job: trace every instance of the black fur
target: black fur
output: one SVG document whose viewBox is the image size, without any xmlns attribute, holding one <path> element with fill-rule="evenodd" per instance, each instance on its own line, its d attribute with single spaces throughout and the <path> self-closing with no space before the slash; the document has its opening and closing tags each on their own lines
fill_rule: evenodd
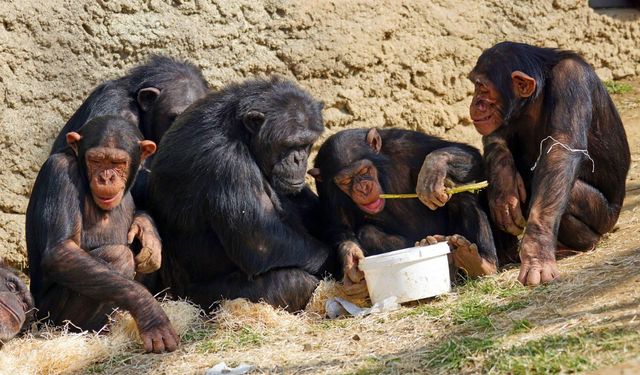
<svg viewBox="0 0 640 375">
<path fill-rule="evenodd" d="M 386 199 L 384 210 L 374 216 L 366 214 L 359 209 L 349 196 L 337 187 L 333 179 L 339 171 L 352 165 L 360 160 L 367 159 L 375 164 L 383 193 L 415 193 L 418 175 L 426 156 L 435 152 L 447 152 L 461 158 L 453 158 L 448 167 L 448 177 L 458 184 L 481 180 L 483 176 L 481 157 L 478 150 L 468 145 L 447 141 L 417 132 L 398 129 L 383 129 L 378 131 L 382 140 L 382 148 L 377 155 L 366 141 L 368 129 L 349 129 L 334 134 L 320 147 L 314 166 L 320 170 L 321 180 L 316 182 L 328 237 L 335 247 L 345 241 L 352 241 L 360 245 L 366 256 L 410 246 L 428 235 L 445 235 L 460 234 L 478 245 L 480 255 L 495 263 L 496 253 L 488 220 L 484 212 L 480 209 L 477 197 L 467 193 L 455 194 L 444 207 L 432 211 L 417 199 Z M 375 227 L 379 232 L 371 231 L 371 226 Z"/>
<path fill-rule="evenodd" d="M 190 297 L 205 308 L 223 298 L 245 297 L 255 301 L 261 299 L 293 311 L 303 308 L 316 285 L 317 279 L 331 264 L 330 250 L 309 233 L 317 198 L 304 184 L 308 151 L 323 130 L 320 103 L 289 81 L 274 78 L 270 80 L 250 80 L 240 84 L 234 84 L 208 96 L 182 114 L 163 139 L 153 164 L 150 180 L 150 205 L 162 236 L 166 256 L 161 271 L 162 286 L 170 286 L 177 295 Z"/>
</svg>

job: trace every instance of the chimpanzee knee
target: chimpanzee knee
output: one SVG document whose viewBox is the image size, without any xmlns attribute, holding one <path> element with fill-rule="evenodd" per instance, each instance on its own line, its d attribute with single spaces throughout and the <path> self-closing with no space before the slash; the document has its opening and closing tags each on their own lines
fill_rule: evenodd
<svg viewBox="0 0 640 375">
<path fill-rule="evenodd" d="M 592 250 L 600 239 L 601 235 L 596 232 L 586 224 L 570 213 L 565 213 L 561 219 L 558 235 L 558 241 L 564 245 L 574 250 L 581 251 L 585 251 Z"/>
</svg>

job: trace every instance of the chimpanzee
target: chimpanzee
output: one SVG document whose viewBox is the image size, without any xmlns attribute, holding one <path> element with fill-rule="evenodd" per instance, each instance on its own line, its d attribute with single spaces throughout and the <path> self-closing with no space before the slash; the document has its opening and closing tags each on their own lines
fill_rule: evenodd
<svg viewBox="0 0 640 375">
<path fill-rule="evenodd" d="M 0 261 L 0 347 L 2 347 L 2 343 L 10 339 L 20 332 L 24 325 L 30 320 L 33 309 L 33 302 L 32 297 L 27 287 L 17 275 Z"/>
<path fill-rule="evenodd" d="M 312 145 L 324 130 L 320 103 L 293 83 L 282 78 L 274 77 L 269 79 L 253 79 L 237 84 L 232 84 L 206 97 L 184 112 L 163 138 L 153 164 L 149 184 L 150 207 L 163 240 L 164 250 L 160 281 L 177 295 L 190 298 L 205 308 L 222 299 L 246 298 L 252 301 L 262 300 L 293 312 L 304 308 L 324 270 L 330 271 L 335 261 L 329 248 L 313 236 L 320 233 L 317 210 L 317 198 L 305 184 L 307 160 Z"/>
<path fill-rule="evenodd" d="M 309 172 L 315 179 L 330 241 L 336 246 L 343 263 L 343 280 L 346 293 L 359 294 L 366 289 L 362 274 L 357 268 L 358 261 L 366 255 L 373 255 L 412 246 L 415 242 L 434 243 L 448 238 L 453 251 L 452 258 L 455 265 L 466 270 L 471 277 L 496 273 L 497 259 L 489 219 L 480 206 L 477 197 L 470 193 L 461 193 L 451 196 L 446 193 L 445 183 L 466 183 L 483 178 L 482 159 L 478 150 L 468 145 L 450 142 L 418 132 L 398 129 L 371 129 L 343 130 L 329 137 L 319 150 L 314 166 Z M 408 193 L 416 190 L 424 203 L 417 199 L 403 199 L 385 200 L 379 196 L 384 193 Z M 419 177 L 422 183 L 417 185 Z"/>
<path fill-rule="evenodd" d="M 549 281 L 559 276 L 555 260 L 558 249 L 581 251 L 593 249 L 603 234 L 613 229 L 618 218 L 625 193 L 625 180 L 630 164 L 630 152 L 623 125 L 615 107 L 604 86 L 588 63 L 576 53 L 559 49 L 541 48 L 519 43 L 502 42 L 484 51 L 469 76 L 476 88 L 469 111 L 476 130 L 483 135 L 484 158 L 490 183 L 488 193 L 492 219 L 501 229 L 514 235 L 524 232 L 519 251 L 521 267 L 518 279 L 524 284 L 533 285 Z"/>
<path fill-rule="evenodd" d="M 119 115 L 137 124 L 145 139 L 158 143 L 163 135 L 179 114 L 195 101 L 205 96 L 210 89 L 200 70 L 191 63 L 178 61 L 169 57 L 153 55 L 148 63 L 132 68 L 126 76 L 103 83 L 95 89 L 72 116 L 62 129 L 54 142 L 51 153 L 61 152 L 67 146 L 66 134 L 72 131 L 77 131 L 80 127 L 93 118 L 106 115 Z M 144 168 L 140 173 L 131 191 L 138 208 L 146 208 L 146 190 L 148 174 L 148 168 Z M 150 165 L 151 157 L 145 164 Z"/>
<path fill-rule="evenodd" d="M 129 190 L 144 159 L 155 152 L 156 147 L 154 142 L 145 139 L 134 124 L 119 116 L 101 116 L 91 120 L 78 131 L 67 133 L 68 150 L 50 156 L 41 169 L 34 185 L 26 216 L 26 231 L 31 287 L 39 318 L 47 318 L 56 324 L 68 320 L 81 329 L 98 330 L 107 322 L 107 315 L 116 307 L 128 310 L 136 321 L 146 350 L 155 352 L 172 351 L 177 347 L 178 339 L 167 317 L 155 299 L 145 287 L 133 280 L 134 272 L 150 272 L 159 268 L 158 259 L 161 249 L 159 237 L 150 218 L 143 214 L 135 214 L 135 207 Z M 142 249 L 136 257 L 130 247 L 135 236 L 140 240 Z"/>
<path fill-rule="evenodd" d="M 76 131 L 92 118 L 107 115 L 119 115 L 137 124 L 145 139 L 158 143 L 163 135 L 177 116 L 181 113 L 192 103 L 205 96 L 208 91 L 208 84 L 197 67 L 187 62 L 181 62 L 165 56 L 153 55 L 147 63 L 133 68 L 124 77 L 104 82 L 95 89 L 72 116 L 61 130 L 54 142 L 51 153 L 61 152 L 67 145 L 66 136 L 69 132 Z"/>
</svg>

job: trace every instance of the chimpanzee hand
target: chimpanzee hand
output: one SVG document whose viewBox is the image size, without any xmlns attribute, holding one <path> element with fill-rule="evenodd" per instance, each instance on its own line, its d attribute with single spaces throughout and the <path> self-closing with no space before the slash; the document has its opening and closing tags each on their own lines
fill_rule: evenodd
<svg viewBox="0 0 640 375">
<path fill-rule="evenodd" d="M 364 254 L 361 248 L 354 241 L 345 241 L 339 245 L 339 255 L 342 261 L 343 267 L 343 284 L 345 293 L 351 296 L 358 297 L 366 297 L 368 294 L 366 283 L 363 272 L 359 270 L 358 265 L 359 261 L 364 258 Z"/>
<path fill-rule="evenodd" d="M 161 252 L 162 248 L 160 238 L 153 221 L 150 216 L 144 213 L 138 213 L 135 217 L 128 233 L 128 243 L 131 244 L 136 237 L 140 241 L 142 248 L 139 253 L 135 258 L 136 272 L 141 273 L 150 273 L 159 269 L 161 264 Z"/>
<path fill-rule="evenodd" d="M 526 203 L 526 191 L 524 183 L 521 176 L 517 171 L 514 165 L 508 165 L 502 164 L 498 166 L 492 166 L 490 174 L 490 182 L 488 188 L 488 196 L 491 215 L 498 228 L 511 234 L 516 236 L 522 233 L 526 224 L 526 221 L 522 214 L 521 203 Z"/>
<path fill-rule="evenodd" d="M 165 351 L 170 352 L 174 351 L 178 347 L 179 339 L 171 323 L 165 313 L 157 302 L 154 299 L 152 303 L 143 303 L 142 311 L 131 311 L 138 326 L 140 337 L 143 343 L 143 346 L 146 352 L 161 353 Z"/>
<path fill-rule="evenodd" d="M 446 168 L 439 167 L 437 163 L 430 162 L 428 155 L 419 173 L 416 188 L 416 192 L 420 201 L 432 210 L 436 210 L 438 208 L 443 206 L 448 202 L 450 195 L 446 193 L 446 188 L 445 183 L 447 175 L 446 174 Z"/>
<path fill-rule="evenodd" d="M 521 265 L 518 280 L 524 285 L 536 286 L 542 283 L 550 282 L 561 275 L 557 267 L 555 257 L 555 244 L 551 245 L 546 245 L 538 239 L 525 234 L 520 246 L 519 254 L 520 254 Z"/>
</svg>

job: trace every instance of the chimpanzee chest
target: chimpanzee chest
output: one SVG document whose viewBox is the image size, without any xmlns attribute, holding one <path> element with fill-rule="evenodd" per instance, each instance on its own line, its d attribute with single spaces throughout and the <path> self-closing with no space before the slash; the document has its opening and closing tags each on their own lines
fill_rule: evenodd
<svg viewBox="0 0 640 375">
<path fill-rule="evenodd" d="M 131 196 L 127 193 L 119 206 L 109 211 L 102 211 L 92 205 L 86 205 L 84 211 L 81 235 L 81 247 L 86 250 L 91 250 L 105 245 L 120 244 L 128 244 L 127 237 L 132 223 L 135 209 Z"/>
</svg>

